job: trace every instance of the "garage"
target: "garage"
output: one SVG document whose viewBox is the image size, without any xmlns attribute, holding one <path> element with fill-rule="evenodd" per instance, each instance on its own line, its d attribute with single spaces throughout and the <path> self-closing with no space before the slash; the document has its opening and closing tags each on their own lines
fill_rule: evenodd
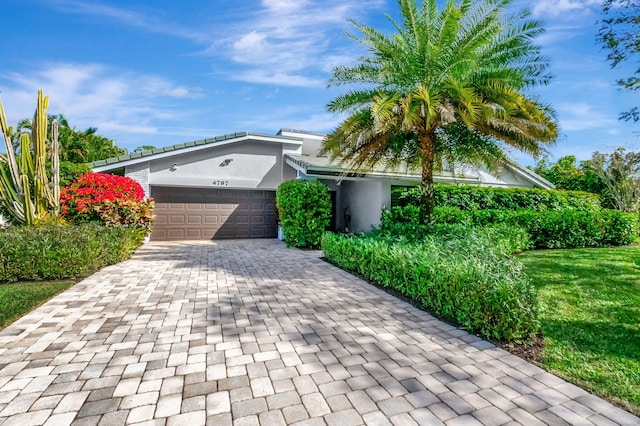
<svg viewBox="0 0 640 426">
<path fill-rule="evenodd" d="M 155 201 L 155 219 L 150 239 L 157 241 L 176 240 L 226 239 L 245 238 L 275 238 L 277 234 L 277 218 L 275 196 L 275 191 L 261 190 L 246 190 L 151 186 L 151 195 Z"/>
</svg>

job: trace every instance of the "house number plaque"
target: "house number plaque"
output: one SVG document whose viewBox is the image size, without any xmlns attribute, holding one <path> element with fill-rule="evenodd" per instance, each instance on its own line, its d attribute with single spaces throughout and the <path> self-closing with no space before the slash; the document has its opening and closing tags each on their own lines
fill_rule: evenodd
<svg viewBox="0 0 640 426">
<path fill-rule="evenodd" d="M 229 185 L 229 181 L 227 180 L 215 180 L 212 182 L 214 186 L 227 186 Z"/>
</svg>

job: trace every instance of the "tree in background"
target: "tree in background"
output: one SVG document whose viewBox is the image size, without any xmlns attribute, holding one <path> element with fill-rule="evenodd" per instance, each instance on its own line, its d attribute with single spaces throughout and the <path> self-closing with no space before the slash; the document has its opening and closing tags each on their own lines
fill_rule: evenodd
<svg viewBox="0 0 640 426">
<path fill-rule="evenodd" d="M 51 134 L 51 125 L 54 120 L 58 123 L 58 131 L 60 163 L 60 182 L 63 187 L 68 185 L 75 180 L 82 174 L 90 171 L 89 163 L 107 158 L 116 157 L 127 153 L 126 149 L 118 147 L 113 140 L 97 134 L 97 128 L 91 127 L 83 131 L 78 131 L 75 127 L 71 127 L 66 116 L 62 114 L 48 116 L 48 134 Z M 32 121 L 28 119 L 19 121 L 16 132 L 11 135 L 14 146 L 17 146 L 21 134 L 31 132 Z"/>
<path fill-rule="evenodd" d="M 609 51 L 607 59 L 612 69 L 631 61 L 637 64 L 636 56 L 640 51 L 640 0 L 604 0 L 603 5 L 603 12 L 606 18 L 602 20 L 597 39 L 604 49 Z M 631 76 L 619 79 L 617 83 L 623 90 L 636 91 L 640 88 L 640 68 L 636 67 Z M 623 112 L 618 116 L 621 120 L 637 122 L 640 118 L 640 109 L 634 106 L 631 110 Z"/>
<path fill-rule="evenodd" d="M 593 152 L 592 159 L 581 161 L 577 166 L 575 156 L 566 156 L 561 158 L 554 164 L 544 160 L 538 162 L 534 169 L 534 171 L 555 185 L 557 189 L 586 191 L 600 195 L 602 207 L 626 211 L 638 211 L 640 204 L 640 153 L 632 152 L 627 152 L 625 148 L 620 147 L 611 153 Z"/>
<path fill-rule="evenodd" d="M 528 20 L 528 11 L 513 15 L 507 11 L 511 0 L 448 1 L 441 11 L 436 0 L 424 0 L 419 7 L 414 0 L 398 0 L 402 19 L 399 23 L 388 16 L 397 33 L 386 35 L 371 27 L 351 21 L 361 35 L 349 35 L 368 50 L 369 54 L 360 58 L 356 65 L 334 68 L 330 86 L 357 85 L 354 89 L 332 100 L 327 107 L 330 112 L 347 113 L 349 117 L 328 136 L 323 148 L 327 152 L 356 169 L 380 163 L 390 165 L 411 158 L 418 159 L 422 167 L 420 221 L 429 224 L 433 218 L 434 197 L 433 176 L 443 145 L 450 144 L 447 153 L 460 155 L 459 160 L 473 159 L 476 152 L 489 153 L 493 150 L 495 156 L 506 156 L 506 147 L 513 147 L 536 156 L 545 152 L 544 144 L 553 142 L 557 136 L 557 125 L 552 109 L 527 93 L 532 87 L 547 83 L 549 78 L 545 73 L 548 63 L 531 39 L 543 32 L 538 22 Z M 463 140 L 467 145 L 458 150 L 451 148 Z M 459 138 L 460 134 L 474 136 L 470 138 Z"/>
<path fill-rule="evenodd" d="M 640 153 L 628 152 L 622 147 L 620 147 L 610 154 L 597 152 L 593 153 L 592 161 L 592 165 L 598 176 L 604 184 L 608 193 L 613 208 L 624 211 L 631 212 L 638 212 L 640 204 Z"/>
<path fill-rule="evenodd" d="M 150 151 L 157 148 L 155 147 L 157 146 L 149 145 L 143 145 L 134 149 L 133 152 L 139 152 Z"/>
<path fill-rule="evenodd" d="M 557 189 L 581 191 L 589 192 L 597 194 L 602 194 L 606 188 L 593 167 L 592 160 L 584 160 L 577 164 L 576 156 L 568 156 L 562 157 L 555 163 L 551 163 L 546 159 L 540 160 L 532 170 L 555 185 Z"/>
</svg>

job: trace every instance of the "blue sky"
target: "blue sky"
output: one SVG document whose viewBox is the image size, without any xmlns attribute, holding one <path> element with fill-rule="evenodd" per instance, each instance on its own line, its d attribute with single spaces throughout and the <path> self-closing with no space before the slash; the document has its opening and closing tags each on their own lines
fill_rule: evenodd
<svg viewBox="0 0 640 426">
<path fill-rule="evenodd" d="M 160 0 L 152 1 L 132 0 L 4 0 L 0 3 L 2 54 L 0 65 L 0 93 L 10 125 L 32 115 L 37 88 L 43 88 L 50 97 L 49 113 L 63 113 L 76 128 L 98 127 L 98 133 L 115 140 L 118 145 L 131 150 L 141 145 L 162 146 L 239 131 L 249 131 L 272 134 L 282 127 L 328 133 L 341 119 L 325 111 L 325 104 L 340 91 L 325 87 L 333 65 L 350 63 L 363 51 L 343 33 L 350 30 L 349 17 L 382 29 L 389 27 L 383 13 L 397 14 L 396 0 Z M 618 113 L 635 105 L 636 95 L 620 92 L 613 83 L 625 72 L 609 70 L 605 53 L 594 43 L 600 11 L 599 0 L 515 0 L 513 9 L 529 8 L 535 18 L 542 20 L 547 32 L 537 40 L 550 60 L 550 72 L 555 76 L 551 84 L 535 92 L 557 110 L 562 134 L 551 153 L 554 159 L 571 154 L 585 160 L 594 151 L 610 151 L 619 145 L 638 150 L 637 125 L 617 121 Z M 534 161 L 514 153 L 518 160 L 529 165 Z"/>
</svg>

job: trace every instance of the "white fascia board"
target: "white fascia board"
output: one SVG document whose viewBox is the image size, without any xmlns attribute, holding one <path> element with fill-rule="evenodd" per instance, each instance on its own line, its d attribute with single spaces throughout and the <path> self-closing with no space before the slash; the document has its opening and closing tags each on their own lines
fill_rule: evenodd
<svg viewBox="0 0 640 426">
<path fill-rule="evenodd" d="M 523 177 L 529 181 L 545 189 L 555 189 L 555 186 L 541 177 L 538 178 L 532 174 L 527 172 L 520 167 L 515 165 L 506 163 L 506 166 L 516 173 Z"/>
<path fill-rule="evenodd" d="M 349 176 L 340 174 L 335 168 L 317 167 L 313 167 L 311 171 L 300 165 L 295 161 L 286 157 L 286 164 L 310 177 L 315 177 L 321 179 L 350 180 L 394 179 L 414 181 L 420 181 L 421 177 L 416 175 L 411 175 L 400 173 L 385 172 L 363 173 L 356 171 L 346 172 L 349 173 L 360 174 L 363 176 Z M 479 178 L 471 178 L 448 176 L 434 176 L 434 182 L 443 183 L 453 183 L 480 184 L 482 183 Z M 325 171 L 328 173 L 316 173 Z"/>
<path fill-rule="evenodd" d="M 392 173 L 379 173 L 363 174 L 363 176 L 346 176 L 338 174 L 333 175 L 323 174 L 317 174 L 312 171 L 305 174 L 311 177 L 315 177 L 319 179 L 330 179 L 348 181 L 367 181 L 379 179 L 393 179 L 398 180 L 420 182 L 421 178 L 420 176 Z M 477 178 L 468 178 L 448 176 L 434 176 L 434 183 L 468 184 L 471 185 L 482 185 L 482 182 Z M 300 168 L 295 168 L 298 170 L 304 172 L 304 170 Z M 292 167 L 296 167 L 293 164 Z"/>
<path fill-rule="evenodd" d="M 306 169 L 290 159 L 285 157 L 285 163 L 295 169 L 295 170 L 306 174 Z"/>
<path fill-rule="evenodd" d="M 100 172 L 135 164 L 174 156 L 222 146 L 249 140 L 253 141 L 270 143 L 271 142 L 301 146 L 303 142 L 302 140 L 298 141 L 291 139 L 284 140 L 280 137 L 276 136 L 267 136 L 250 134 L 241 137 L 189 147 L 174 150 L 149 156 L 145 156 L 93 168 L 93 172 Z"/>
<path fill-rule="evenodd" d="M 288 137 L 302 138 L 306 139 L 325 140 L 327 135 L 308 132 L 291 130 L 289 129 L 281 129 L 280 135 Z"/>
</svg>

